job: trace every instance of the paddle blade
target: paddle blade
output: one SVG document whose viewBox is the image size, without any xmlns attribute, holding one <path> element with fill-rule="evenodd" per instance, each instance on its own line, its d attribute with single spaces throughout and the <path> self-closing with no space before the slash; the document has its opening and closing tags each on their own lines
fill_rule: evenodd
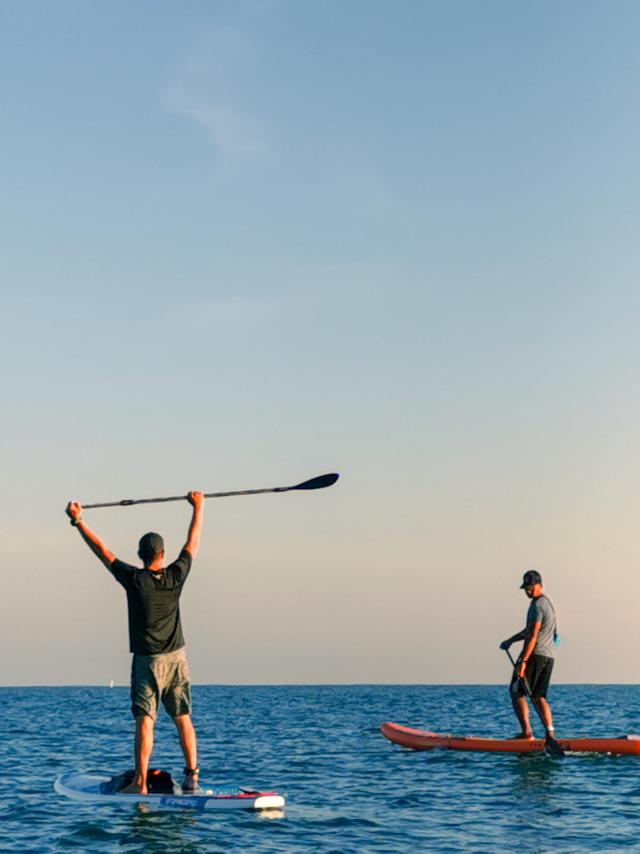
<svg viewBox="0 0 640 854">
<path fill-rule="evenodd" d="M 557 741 L 548 732 L 545 741 L 545 746 L 548 753 L 554 758 L 565 758 L 565 751 Z"/>
<path fill-rule="evenodd" d="M 339 473 L 330 473 L 313 478 L 294 486 L 287 488 L 290 490 L 311 490 L 325 488 L 331 486 L 339 479 Z"/>
</svg>

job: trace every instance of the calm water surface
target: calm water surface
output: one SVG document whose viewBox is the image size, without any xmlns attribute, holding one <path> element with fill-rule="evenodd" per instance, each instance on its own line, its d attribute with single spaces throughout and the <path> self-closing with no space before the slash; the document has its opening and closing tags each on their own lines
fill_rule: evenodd
<svg viewBox="0 0 640 854">
<path fill-rule="evenodd" d="M 391 745 L 379 735 L 378 726 L 385 720 L 457 733 L 505 736 L 515 731 L 505 688 L 490 686 L 368 686 L 252 687 L 196 686 L 194 719 L 199 733 L 202 777 L 210 786 L 235 784 L 277 789 L 289 795 L 284 817 L 266 818 L 256 814 L 204 815 L 185 812 L 141 812 L 135 806 L 83 805 L 54 794 L 53 779 L 64 770 L 106 768 L 115 772 L 130 767 L 132 729 L 126 688 L 0 688 L 5 736 L 0 757 L 0 849 L 20 851 L 145 852 L 370 852 L 512 852 L 596 852 L 640 851 L 640 757 L 583 756 L 561 759 L 438 752 L 416 753 Z M 640 731 L 640 686 L 558 686 L 551 695 L 558 735 L 615 735 Z M 183 763 L 172 724 L 163 716 L 158 723 L 154 765 L 179 773 Z"/>
</svg>

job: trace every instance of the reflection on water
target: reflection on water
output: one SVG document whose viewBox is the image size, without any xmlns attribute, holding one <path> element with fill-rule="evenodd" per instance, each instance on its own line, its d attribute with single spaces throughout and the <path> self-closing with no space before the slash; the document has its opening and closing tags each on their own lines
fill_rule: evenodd
<svg viewBox="0 0 640 854">
<path fill-rule="evenodd" d="M 269 820 L 281 819 L 285 817 L 285 809 L 268 809 L 266 810 L 261 810 L 257 813 L 258 817 L 262 819 Z"/>
<path fill-rule="evenodd" d="M 553 798 L 554 779 L 561 771 L 558 767 L 559 763 L 564 761 L 560 758 L 553 758 L 544 753 L 531 755 L 524 754 L 517 757 L 512 767 L 515 788 L 515 792 L 520 792 L 525 796 L 543 803 L 547 800 Z"/>
<path fill-rule="evenodd" d="M 130 819 L 126 836 L 130 843 L 139 843 L 148 851 L 152 845 L 161 841 L 165 851 L 196 852 L 201 851 L 201 843 L 197 840 L 200 833 L 199 816 L 195 813 L 186 811 L 174 812 L 144 809 L 148 804 L 140 804 Z M 218 840 L 212 833 L 211 843 L 223 845 L 224 836 L 222 831 Z"/>
</svg>

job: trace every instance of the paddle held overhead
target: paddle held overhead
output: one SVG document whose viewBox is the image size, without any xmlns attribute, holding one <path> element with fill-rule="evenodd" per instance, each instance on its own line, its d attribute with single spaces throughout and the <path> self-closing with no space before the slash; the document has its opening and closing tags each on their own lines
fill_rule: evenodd
<svg viewBox="0 0 640 854">
<path fill-rule="evenodd" d="M 340 478 L 338 473 L 330 473 L 316 477 L 293 486 L 210 493 L 205 493 L 204 498 L 212 498 L 271 493 L 279 493 L 300 490 L 313 490 L 325 488 L 334 484 Z M 83 510 L 106 507 L 127 506 L 138 504 L 157 503 L 187 500 L 187 495 L 144 499 L 127 499 L 114 502 L 87 504 L 82 504 Z"/>
</svg>

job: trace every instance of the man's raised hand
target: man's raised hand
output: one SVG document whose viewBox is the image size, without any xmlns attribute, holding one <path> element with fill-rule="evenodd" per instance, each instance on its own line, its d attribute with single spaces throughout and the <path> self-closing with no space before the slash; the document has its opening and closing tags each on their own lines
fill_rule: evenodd
<svg viewBox="0 0 640 854">
<path fill-rule="evenodd" d="M 82 508 L 81 503 L 70 501 L 65 509 L 66 513 L 72 521 L 76 521 L 81 518 Z"/>
<path fill-rule="evenodd" d="M 204 500 L 204 496 L 202 492 L 198 491 L 192 491 L 188 494 L 187 499 L 192 506 L 197 509 L 201 509 L 203 505 Z"/>
</svg>

